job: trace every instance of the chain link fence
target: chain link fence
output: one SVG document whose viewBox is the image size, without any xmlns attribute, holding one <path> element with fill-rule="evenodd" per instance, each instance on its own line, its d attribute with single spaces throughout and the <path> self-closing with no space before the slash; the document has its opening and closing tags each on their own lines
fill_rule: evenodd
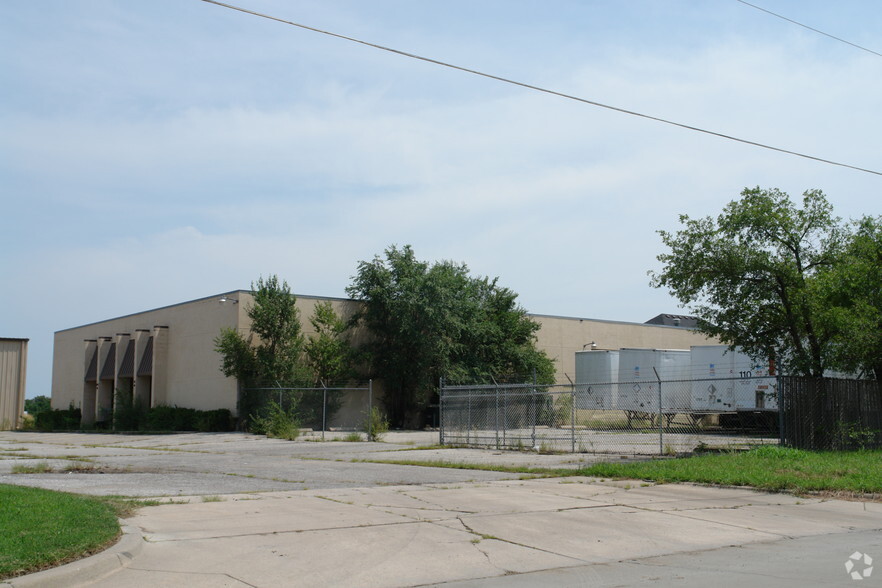
<svg viewBox="0 0 882 588">
<path fill-rule="evenodd" d="M 580 384 L 541 385 L 534 383 L 466 385 L 449 385 L 442 382 L 440 388 L 440 440 L 442 444 L 493 448 L 618 454 L 623 455 L 675 455 L 702 449 L 732 449 L 779 442 L 778 386 L 775 377 L 695 380 L 642 380 Z"/>
<path fill-rule="evenodd" d="M 255 417 L 264 416 L 273 403 L 277 404 L 282 410 L 287 411 L 293 408 L 299 420 L 301 427 L 315 431 L 355 431 L 361 429 L 374 403 L 373 394 L 373 382 L 353 385 L 331 385 L 319 387 L 296 386 L 255 387 L 242 389 L 239 399 L 238 413 L 243 426 L 247 428 L 249 421 Z"/>
</svg>

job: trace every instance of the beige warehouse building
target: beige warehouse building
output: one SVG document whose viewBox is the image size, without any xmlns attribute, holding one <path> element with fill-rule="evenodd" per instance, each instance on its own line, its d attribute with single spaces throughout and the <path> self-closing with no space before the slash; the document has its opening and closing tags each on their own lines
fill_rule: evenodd
<svg viewBox="0 0 882 588">
<path fill-rule="evenodd" d="M 220 372 L 220 357 L 214 349 L 214 340 L 224 327 L 234 328 L 247 337 L 250 331 L 250 320 L 245 312 L 254 299 L 249 291 L 240 290 L 55 332 L 52 384 L 52 407 L 60 410 L 71 406 L 82 409 L 84 425 L 110 420 L 115 390 L 129 391 L 147 406 L 169 405 L 206 410 L 226 408 L 235 414 L 239 392 L 238 383 Z M 555 360 L 558 382 L 574 377 L 576 352 L 587 348 L 616 349 L 623 347 L 676 348 L 687 349 L 692 345 L 707 344 L 709 339 L 688 328 L 540 315 L 530 316 L 542 325 L 537 334 L 537 346 Z M 360 304 L 352 300 L 297 295 L 297 302 L 305 335 L 313 332 L 308 320 L 318 302 L 329 301 L 340 316 L 350 317 Z"/>
<path fill-rule="evenodd" d="M 26 381 L 27 349 L 28 339 L 14 338 L 0 338 L 0 430 L 11 430 L 20 426 L 24 408 Z"/>
</svg>

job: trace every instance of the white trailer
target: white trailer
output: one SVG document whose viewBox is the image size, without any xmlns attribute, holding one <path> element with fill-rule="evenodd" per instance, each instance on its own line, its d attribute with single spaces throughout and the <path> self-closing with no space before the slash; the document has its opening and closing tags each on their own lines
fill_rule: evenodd
<svg viewBox="0 0 882 588">
<path fill-rule="evenodd" d="M 617 384 L 619 373 L 619 351 L 609 350 L 587 350 L 575 352 L 575 365 L 576 407 L 582 409 L 608 410 L 616 408 Z"/>
<path fill-rule="evenodd" d="M 667 414 L 690 412 L 691 406 L 691 390 L 688 390 L 691 364 L 689 350 L 648 349 L 624 348 L 619 351 L 619 366 L 618 387 L 616 408 L 634 413 L 658 413 L 661 400 L 661 412 Z M 659 377 L 661 381 L 661 395 L 659 385 Z"/>
<path fill-rule="evenodd" d="M 738 349 L 730 350 L 724 345 L 709 345 L 707 346 L 692 346 L 691 351 L 692 407 L 697 411 L 720 412 L 777 410 L 777 381 L 769 362 L 755 361 Z"/>
</svg>

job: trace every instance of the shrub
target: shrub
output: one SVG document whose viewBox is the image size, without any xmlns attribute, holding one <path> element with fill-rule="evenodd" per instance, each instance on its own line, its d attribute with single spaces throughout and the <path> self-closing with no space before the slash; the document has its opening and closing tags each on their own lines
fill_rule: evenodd
<svg viewBox="0 0 882 588">
<path fill-rule="evenodd" d="M 35 417 L 35 422 L 36 428 L 42 431 L 75 430 L 80 428 L 82 418 L 81 409 L 75 408 L 71 404 L 68 409 L 58 409 L 40 412 Z"/>
<path fill-rule="evenodd" d="M 150 409 L 147 414 L 146 425 L 147 430 L 156 431 L 193 431 L 197 430 L 197 416 L 199 412 L 195 409 L 164 405 L 160 405 Z"/>
<path fill-rule="evenodd" d="M 568 394 L 559 396 L 554 402 L 554 410 L 555 422 L 558 427 L 570 426 L 572 421 L 573 411 L 573 396 Z"/>
<path fill-rule="evenodd" d="M 117 389 L 115 396 L 115 404 L 113 416 L 113 429 L 119 431 L 137 431 L 143 429 L 148 417 L 148 411 L 142 399 L 134 399 L 131 391 Z"/>
<path fill-rule="evenodd" d="M 378 407 L 374 406 L 370 410 L 366 415 L 365 421 L 363 422 L 362 429 L 366 435 L 368 441 L 376 442 L 381 441 L 383 436 L 389 429 L 389 424 L 385 417 Z"/>
<path fill-rule="evenodd" d="M 293 404 L 286 410 L 275 401 L 271 401 L 268 405 L 267 410 L 265 415 L 250 415 L 250 432 L 257 434 L 263 434 L 269 437 L 290 440 L 296 439 L 300 433 L 299 427 L 300 425 L 295 406 Z"/>
<path fill-rule="evenodd" d="M 197 430 L 203 432 L 226 432 L 234 430 L 234 419 L 231 413 L 228 409 L 217 409 L 215 410 L 199 412 L 197 416 Z"/>
</svg>

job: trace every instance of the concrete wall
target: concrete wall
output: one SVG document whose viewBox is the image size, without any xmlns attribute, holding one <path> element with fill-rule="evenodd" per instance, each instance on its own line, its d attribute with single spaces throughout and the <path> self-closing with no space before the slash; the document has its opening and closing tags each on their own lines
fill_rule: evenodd
<svg viewBox="0 0 882 588">
<path fill-rule="evenodd" d="M 26 378 L 27 352 L 27 339 L 0 338 L 0 430 L 11 430 L 19 427 L 24 409 Z"/>
<path fill-rule="evenodd" d="M 575 352 L 591 348 L 591 342 L 595 343 L 595 349 L 617 350 L 625 348 L 689 349 L 692 345 L 716 344 L 718 342 L 689 329 L 657 325 L 539 315 L 532 315 L 533 319 L 540 323 L 541 327 L 537 334 L 537 347 L 545 351 L 554 361 L 557 369 L 556 380 L 559 384 L 568 382 L 567 376 L 575 382 Z"/>
</svg>

